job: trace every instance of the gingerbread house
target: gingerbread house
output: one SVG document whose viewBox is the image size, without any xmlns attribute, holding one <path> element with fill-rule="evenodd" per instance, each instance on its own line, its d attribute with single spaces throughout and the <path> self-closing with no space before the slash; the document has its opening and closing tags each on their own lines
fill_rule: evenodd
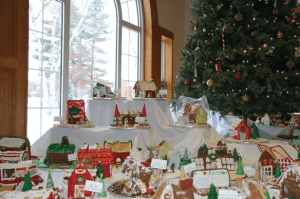
<svg viewBox="0 0 300 199">
<path fill-rule="evenodd" d="M 74 169 L 71 175 L 68 179 L 68 198 L 81 198 L 90 197 L 92 196 L 92 192 L 84 190 L 85 184 L 87 180 L 93 181 L 93 178 L 89 171 L 80 163 L 74 168 Z"/>
<path fill-rule="evenodd" d="M 172 185 L 167 182 L 163 182 L 165 183 L 162 183 L 158 190 L 155 193 L 153 197 L 153 199 L 159 199 L 163 198 L 174 199 L 183 199 L 187 198 L 190 199 L 194 199 L 194 196 L 193 189 L 179 189 L 181 188 L 175 185 Z"/>
<path fill-rule="evenodd" d="M 258 169 L 257 167 L 255 176 L 259 176 L 260 180 L 263 180 L 263 177 L 264 175 L 269 176 L 274 176 L 275 172 L 275 165 L 276 167 L 274 160 L 276 160 L 276 159 L 269 151 L 265 150 L 261 155 L 258 161 Z"/>
<path fill-rule="evenodd" d="M 102 148 L 98 150 L 99 149 L 81 149 L 83 148 L 79 149 L 77 153 L 78 157 L 78 161 L 80 161 L 88 155 L 95 166 L 96 169 L 99 161 L 101 162 L 104 173 L 105 178 L 107 178 L 111 177 L 112 171 L 112 164 L 114 163 L 113 158 L 113 154 L 111 150 L 111 148 Z"/>
<path fill-rule="evenodd" d="M 229 127 L 229 128 L 231 131 L 236 130 L 238 134 L 235 136 L 233 137 L 237 140 L 250 140 L 250 131 L 251 131 L 249 127 L 243 119 L 238 119 L 238 118 L 234 120 Z"/>
<path fill-rule="evenodd" d="M 81 123 L 83 124 L 86 120 L 87 122 L 87 118 L 85 114 L 85 105 L 84 100 L 67 100 L 66 105 L 67 103 L 67 108 L 66 119 L 70 125 L 71 124 Z"/>
<path fill-rule="evenodd" d="M 188 112 L 189 118 L 189 122 L 192 124 L 198 124 L 196 125 L 206 124 L 207 122 L 207 113 L 204 107 L 200 104 L 197 104 L 193 105 L 189 113 Z"/>
<path fill-rule="evenodd" d="M 130 140 L 119 141 L 115 140 L 106 140 L 104 143 L 104 147 L 107 148 L 111 148 L 111 150 L 113 154 L 113 162 L 114 164 L 119 163 L 123 163 L 127 157 L 128 155 L 129 157 L 132 146 L 132 141 Z"/>
<path fill-rule="evenodd" d="M 300 167 L 296 166 L 291 166 L 284 171 L 278 179 L 277 182 L 280 186 L 280 194 L 281 198 L 300 198 Z"/>
<path fill-rule="evenodd" d="M 133 89 L 135 90 L 135 97 L 139 97 L 152 98 L 156 98 L 157 88 L 154 82 L 152 81 L 137 81 L 135 84 Z"/>
<path fill-rule="evenodd" d="M 163 140 L 159 145 L 160 146 L 159 151 L 159 155 L 160 159 L 163 159 L 164 156 L 165 160 L 169 160 L 170 157 L 169 156 L 168 152 L 172 150 L 173 150 L 171 146 L 168 142 L 167 140 Z"/>
<path fill-rule="evenodd" d="M 298 124 L 299 126 L 300 122 L 300 121 L 296 116 L 292 116 L 289 122 L 289 124 L 296 124 L 294 125 Z"/>
<path fill-rule="evenodd" d="M 113 94 L 111 88 L 108 86 L 103 85 L 105 84 L 98 83 L 97 82 L 96 87 L 93 88 L 93 97 L 113 97 Z M 99 94 L 101 96 L 98 96 L 98 92 Z"/>
</svg>

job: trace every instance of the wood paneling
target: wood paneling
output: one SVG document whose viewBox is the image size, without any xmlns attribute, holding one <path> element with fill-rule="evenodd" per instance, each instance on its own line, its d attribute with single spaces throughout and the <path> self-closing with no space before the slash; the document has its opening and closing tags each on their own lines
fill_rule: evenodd
<svg viewBox="0 0 300 199">
<path fill-rule="evenodd" d="M 15 82 L 16 84 L 15 75 L 16 75 L 14 70 L 9 69 L 0 67 L 0 83 L 1 87 L 0 92 L 0 102 L 1 104 L 5 104 L 5 106 L 0 106 L 0 118 L 7 118 L 6 121 L 1 124 L 2 128 L 0 130 L 0 135 L 12 135 L 13 133 L 13 126 L 14 110 L 14 106 L 13 102 L 15 101 Z"/>
<path fill-rule="evenodd" d="M 161 45 L 162 37 L 164 36 L 171 40 L 174 40 L 174 34 L 171 32 L 163 28 L 158 25 L 158 20 L 157 5 L 156 0 L 143 0 L 143 9 L 145 18 L 144 21 L 145 31 L 144 52 L 144 80 L 153 80 L 159 90 L 161 87 Z M 166 79 L 173 79 L 173 64 L 172 60 L 167 62 L 167 66 L 169 70 L 167 68 L 166 75 Z M 173 85 L 169 83 L 173 81 L 172 80 L 166 83 L 166 87 L 168 91 L 168 101 L 170 102 L 172 96 Z M 173 49 L 173 45 L 172 47 L 173 42 L 169 42 L 169 48 L 167 45 L 168 52 L 173 54 Z M 171 55 L 167 55 L 167 60 Z"/>
<path fill-rule="evenodd" d="M 28 74 L 28 0 L 0 0 L 0 79 L 0 111 L 1 118 L 0 135 L 21 135 L 26 136 L 27 114 L 27 96 Z"/>
<path fill-rule="evenodd" d="M 16 24 L 16 6 L 14 5 L 14 1 L 10 0 L 1 0 L 0 3 L 0 52 L 0 56 L 15 56 L 16 52 L 16 42 L 17 44 L 16 37 L 16 28 L 15 30 Z"/>
</svg>

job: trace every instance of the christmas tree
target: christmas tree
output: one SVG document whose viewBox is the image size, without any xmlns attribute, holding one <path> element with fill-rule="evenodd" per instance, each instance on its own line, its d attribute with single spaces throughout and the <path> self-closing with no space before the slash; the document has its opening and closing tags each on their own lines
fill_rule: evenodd
<svg viewBox="0 0 300 199">
<path fill-rule="evenodd" d="M 233 153 L 234 162 L 240 161 L 239 160 L 239 156 L 238 156 L 236 148 L 234 148 Z"/>
<path fill-rule="evenodd" d="M 281 170 L 280 169 L 279 164 L 277 161 L 275 169 L 275 173 L 274 177 L 277 178 L 279 178 L 281 175 Z"/>
<path fill-rule="evenodd" d="M 208 195 L 208 199 L 218 199 L 218 194 L 216 190 L 216 186 L 215 188 L 213 181 L 210 186 L 210 189 Z"/>
<path fill-rule="evenodd" d="M 187 149 L 186 147 L 185 152 L 183 158 L 184 160 L 188 160 L 189 159 L 188 156 Z"/>
<path fill-rule="evenodd" d="M 99 160 L 98 165 L 96 175 L 99 179 L 102 173 L 102 178 L 105 179 L 105 177 L 103 169 L 100 161 Z"/>
<path fill-rule="evenodd" d="M 239 159 L 239 164 L 238 165 L 236 174 L 239 175 L 244 175 L 243 167 L 242 166 L 241 159 Z"/>
<path fill-rule="evenodd" d="M 51 172 L 50 168 L 48 171 L 47 186 L 45 187 L 53 189 L 54 187 L 53 181 L 51 173 Z"/>
<path fill-rule="evenodd" d="M 266 1 L 240 0 L 195 0 L 191 6 L 192 12 L 197 21 L 191 25 L 195 33 L 189 36 L 182 52 L 181 66 L 174 90 L 176 94 L 173 100 L 173 107 L 176 103 L 176 99 L 181 95 L 194 98 L 199 98 L 206 95 L 211 110 L 219 111 L 223 115 L 231 112 L 236 115 L 247 115 L 268 113 L 273 114 L 299 111 L 300 97 L 300 80 L 299 75 L 300 51 L 299 44 L 300 32 L 298 20 L 300 17 L 298 13 L 293 13 L 293 8 L 298 6 L 297 0 L 270 0 Z"/>
<path fill-rule="evenodd" d="M 104 176 L 101 172 L 100 177 L 100 182 L 103 183 L 102 192 L 100 193 L 98 193 L 98 197 L 107 197 L 107 194 L 106 193 L 104 184 L 103 179 Z"/>
<path fill-rule="evenodd" d="M 22 192 L 25 192 L 32 189 L 32 184 L 30 176 L 30 170 L 28 170 L 30 169 L 26 170 L 24 177 L 24 184 L 22 190 Z"/>
</svg>

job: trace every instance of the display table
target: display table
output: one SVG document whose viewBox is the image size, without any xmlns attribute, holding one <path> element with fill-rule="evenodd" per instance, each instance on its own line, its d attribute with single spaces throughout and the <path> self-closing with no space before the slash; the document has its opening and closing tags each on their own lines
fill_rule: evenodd
<svg viewBox="0 0 300 199">
<path fill-rule="evenodd" d="M 162 126 L 167 126 L 173 123 L 172 117 L 169 108 L 169 102 L 165 99 L 134 99 L 130 100 L 122 99 L 107 99 L 95 99 L 89 100 L 88 105 L 86 112 L 88 118 L 97 126 L 110 126 L 113 122 L 114 114 L 116 103 L 118 106 L 119 112 L 132 111 L 136 109 L 141 112 L 144 104 L 146 105 L 147 118 L 148 122 L 151 126 L 157 125 Z"/>
<path fill-rule="evenodd" d="M 261 125 L 257 125 L 258 129 L 269 134 L 274 136 L 283 135 L 288 135 L 289 133 L 289 132 L 286 127 L 272 126 Z"/>
</svg>

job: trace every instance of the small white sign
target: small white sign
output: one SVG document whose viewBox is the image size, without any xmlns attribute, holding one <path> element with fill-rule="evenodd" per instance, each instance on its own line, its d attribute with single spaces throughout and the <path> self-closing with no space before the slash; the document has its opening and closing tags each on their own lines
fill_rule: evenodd
<svg viewBox="0 0 300 199">
<path fill-rule="evenodd" d="M 102 191 L 103 183 L 99 182 L 91 181 L 87 180 L 85 184 L 84 190 L 94 192 L 101 193 Z"/>
<path fill-rule="evenodd" d="M 214 182 L 215 187 L 227 187 L 230 185 L 229 176 L 228 170 L 222 169 L 216 169 L 214 170 L 210 170 L 194 171 L 193 184 L 195 188 L 209 188 L 211 184 L 211 182 Z"/>
<path fill-rule="evenodd" d="M 135 122 L 140 123 L 144 123 L 145 121 L 145 117 L 135 117 Z"/>
<path fill-rule="evenodd" d="M 69 154 L 68 157 L 68 161 L 75 161 L 77 158 L 77 154 L 76 153 L 74 154 Z"/>
<path fill-rule="evenodd" d="M 54 121 L 63 121 L 63 117 L 59 116 L 54 116 Z"/>
<path fill-rule="evenodd" d="M 187 165 L 184 165 L 184 172 L 187 173 L 191 172 L 198 169 L 197 168 L 197 167 L 195 162 L 191 163 Z"/>
<path fill-rule="evenodd" d="M 219 189 L 219 194 L 218 199 L 237 199 L 237 191 L 229 190 Z"/>
<path fill-rule="evenodd" d="M 231 137 L 236 136 L 238 135 L 238 131 L 236 130 L 230 130 L 229 133 L 230 138 Z"/>
<path fill-rule="evenodd" d="M 122 95 L 121 94 L 121 89 L 115 89 L 113 93 L 116 94 Z"/>
<path fill-rule="evenodd" d="M 167 95 L 167 90 L 159 90 L 159 95 Z"/>
<path fill-rule="evenodd" d="M 152 158 L 151 165 L 152 168 L 162 169 L 165 170 L 167 165 L 167 160 L 155 159 Z"/>
</svg>

